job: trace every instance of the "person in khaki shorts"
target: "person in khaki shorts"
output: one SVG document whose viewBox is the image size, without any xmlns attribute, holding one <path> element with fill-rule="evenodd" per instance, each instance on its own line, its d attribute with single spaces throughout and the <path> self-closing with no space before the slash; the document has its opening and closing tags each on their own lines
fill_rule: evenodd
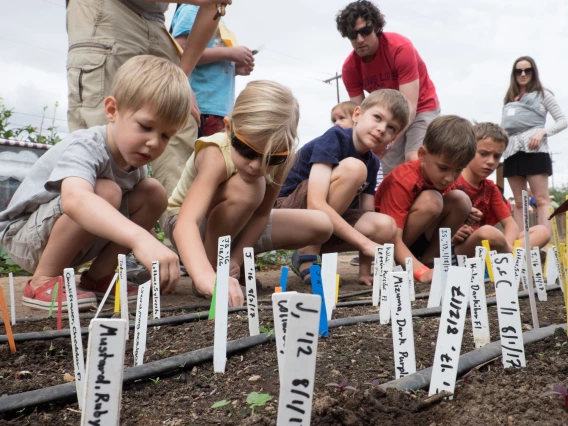
<svg viewBox="0 0 568 426">
<path fill-rule="evenodd" d="M 119 67 L 132 57 L 139 55 L 152 55 L 167 59 L 175 64 L 179 64 L 182 51 L 170 36 L 164 24 L 165 18 L 164 14 L 170 3 L 150 0 L 67 0 L 67 25 L 69 48 L 67 63 L 68 91 L 68 121 L 70 130 L 85 129 L 93 126 L 106 124 L 103 100 L 108 96 L 113 79 Z M 151 162 L 153 176 L 164 186 L 169 197 L 177 184 L 186 161 L 193 152 L 198 129 L 199 113 L 198 109 L 194 108 L 186 126 L 172 139 L 163 155 Z M 217 23 L 208 17 L 207 22 L 209 34 L 201 34 L 204 48 L 216 29 Z M 183 0 L 178 3 L 189 3 L 214 9 L 217 0 Z M 232 0 L 226 0 L 222 3 L 231 4 Z"/>
<path fill-rule="evenodd" d="M 118 254 L 132 251 L 147 269 L 155 261 L 159 261 L 162 290 L 167 293 L 175 290 L 180 274 L 178 257 L 149 233 L 158 218 L 167 208 L 167 194 L 158 180 L 146 177 L 146 165 L 161 155 L 176 132 L 186 124 L 190 108 L 190 90 L 186 75 L 178 66 L 165 59 L 143 54 L 129 60 L 117 71 L 109 97 L 104 98 L 104 108 L 108 124 L 75 131 L 51 149 L 36 162 L 14 195 L 7 209 L 0 213 L 0 243 L 15 262 L 34 276 L 24 286 L 23 304 L 38 309 L 49 309 L 54 287 L 64 268 L 73 267 L 94 259 L 90 269 L 82 274 L 77 296 L 79 308 L 88 306 L 105 293 L 111 283 Z M 136 299 L 136 287 L 128 286 L 128 299 Z"/>
</svg>

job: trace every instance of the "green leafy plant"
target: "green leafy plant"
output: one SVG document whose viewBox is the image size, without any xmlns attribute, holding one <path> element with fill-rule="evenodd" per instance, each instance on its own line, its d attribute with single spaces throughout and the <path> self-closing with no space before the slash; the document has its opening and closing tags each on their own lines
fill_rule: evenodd
<svg viewBox="0 0 568 426">
<path fill-rule="evenodd" d="M 259 270 L 271 269 L 285 265 L 288 265 L 291 261 L 293 251 L 285 250 L 272 250 L 272 251 L 263 253 L 255 256 L 256 258 L 256 265 Z"/>
<path fill-rule="evenodd" d="M 25 271 L 21 268 L 11 259 L 2 246 L 0 246 L 0 276 L 7 276 L 11 271 L 15 275 L 31 275 Z"/>
<path fill-rule="evenodd" d="M 269 322 L 268 324 L 267 322 L 266 327 L 261 325 L 260 327 L 259 325 L 259 330 L 267 335 L 267 337 L 273 336 L 275 332 L 274 328 L 271 328 Z"/>
<path fill-rule="evenodd" d="M 149 378 L 149 380 L 151 380 L 156 386 L 159 383 L 160 379 L 158 376 L 157 378 L 153 379 L 154 378 Z"/>
<path fill-rule="evenodd" d="M 252 409 L 251 415 L 255 415 L 255 408 L 264 406 L 268 401 L 272 400 L 272 397 L 268 394 L 265 393 L 263 394 L 256 392 L 251 392 L 247 397 L 246 403 L 250 405 L 248 406 Z"/>
<path fill-rule="evenodd" d="M 232 401 L 224 399 L 216 402 L 209 408 L 214 409 L 225 408 L 229 410 L 231 414 L 237 422 L 238 423 L 240 423 L 240 419 L 234 411 L 232 405 Z"/>
</svg>

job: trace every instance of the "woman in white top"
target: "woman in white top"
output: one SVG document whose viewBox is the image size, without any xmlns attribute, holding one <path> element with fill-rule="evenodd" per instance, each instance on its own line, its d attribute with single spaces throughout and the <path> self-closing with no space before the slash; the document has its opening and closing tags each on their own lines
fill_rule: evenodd
<svg viewBox="0 0 568 426">
<path fill-rule="evenodd" d="M 546 226 L 550 231 L 550 224 L 548 220 L 550 204 L 548 184 L 548 178 L 552 173 L 552 163 L 549 152 L 548 137 L 557 134 L 568 126 L 567 120 L 551 92 L 543 88 L 535 61 L 530 57 L 524 56 L 517 59 L 514 63 L 511 75 L 510 85 L 505 97 L 501 126 L 509 133 L 510 141 L 504 153 L 504 175 L 508 180 L 514 196 L 514 217 L 521 230 L 523 226 L 522 204 L 522 190 L 527 190 L 527 181 L 536 201 L 538 224 Z M 551 125 L 545 126 L 547 112 L 550 113 L 555 122 Z"/>
</svg>

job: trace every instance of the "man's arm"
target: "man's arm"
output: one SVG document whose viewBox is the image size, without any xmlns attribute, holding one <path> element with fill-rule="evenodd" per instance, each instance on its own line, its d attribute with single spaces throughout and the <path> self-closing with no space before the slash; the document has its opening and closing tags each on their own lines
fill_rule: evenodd
<svg viewBox="0 0 568 426">
<path fill-rule="evenodd" d="M 361 94 L 354 97 L 350 97 L 350 100 L 355 103 L 359 106 L 361 105 L 361 104 L 365 98 L 365 97 L 364 93 Z"/>
<path fill-rule="evenodd" d="M 404 130 L 400 133 L 399 138 L 413 122 L 416 116 L 417 105 L 419 94 L 419 79 L 410 82 L 399 86 L 399 90 L 407 99 L 409 103 L 409 119 L 408 124 Z"/>
<path fill-rule="evenodd" d="M 254 66 L 254 58 L 251 50 L 244 46 L 232 46 L 230 47 L 220 46 L 218 47 L 206 48 L 198 61 L 196 65 L 203 65 L 220 61 L 225 60 L 231 61 L 237 64 L 242 65 Z M 183 34 L 175 38 L 179 45 L 185 50 L 188 36 L 188 34 Z"/>
</svg>

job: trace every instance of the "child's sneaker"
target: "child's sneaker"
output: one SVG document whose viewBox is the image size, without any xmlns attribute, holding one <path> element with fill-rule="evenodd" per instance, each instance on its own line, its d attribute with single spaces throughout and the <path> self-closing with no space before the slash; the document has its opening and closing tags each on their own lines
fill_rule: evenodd
<svg viewBox="0 0 568 426">
<path fill-rule="evenodd" d="M 22 300 L 24 305 L 34 309 L 49 310 L 51 305 L 54 289 L 59 277 L 55 277 L 36 289 L 32 289 L 30 285 L 31 279 L 26 283 Z M 96 305 L 96 297 L 94 293 L 89 291 L 83 291 L 77 288 L 77 304 L 79 309 L 83 309 L 91 307 L 93 304 Z M 65 288 L 63 284 L 63 293 L 62 310 L 67 312 L 67 300 Z M 55 307 L 57 307 L 57 297 L 56 299 Z"/>
<path fill-rule="evenodd" d="M 88 271 L 84 271 L 81 276 L 79 286 L 80 289 L 93 292 L 99 299 L 103 298 L 114 276 L 114 272 L 96 281 L 91 279 L 87 276 Z M 138 287 L 127 283 L 127 296 L 128 302 L 136 302 L 138 293 Z M 114 301 L 114 294 L 115 290 L 113 288 L 106 301 Z"/>
</svg>

